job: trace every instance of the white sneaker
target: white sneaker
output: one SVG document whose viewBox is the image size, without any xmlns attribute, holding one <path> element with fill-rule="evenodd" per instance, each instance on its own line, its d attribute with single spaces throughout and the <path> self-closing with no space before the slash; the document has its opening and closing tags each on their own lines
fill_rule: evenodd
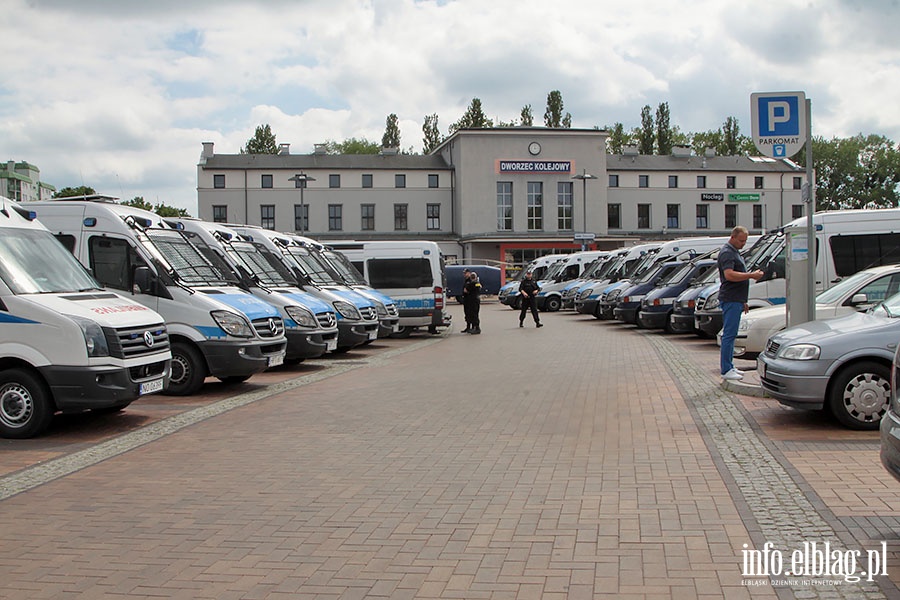
<svg viewBox="0 0 900 600">
<path fill-rule="evenodd" d="M 736 369 L 732 368 L 731 370 L 722 375 L 722 378 L 726 380 L 737 381 L 743 379 L 743 374 Z"/>
<path fill-rule="evenodd" d="M 736 368 L 732 368 L 732 371 L 742 376 L 745 374 L 745 371 Z"/>
</svg>

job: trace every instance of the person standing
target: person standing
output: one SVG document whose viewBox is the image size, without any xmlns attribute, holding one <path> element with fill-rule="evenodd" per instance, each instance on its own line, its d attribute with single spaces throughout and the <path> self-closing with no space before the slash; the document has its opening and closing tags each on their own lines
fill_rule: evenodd
<svg viewBox="0 0 900 600">
<path fill-rule="evenodd" d="M 519 327 L 524 327 L 524 321 L 528 310 L 530 310 L 535 323 L 538 328 L 543 326 L 540 321 L 536 305 L 536 298 L 540 289 L 537 282 L 533 280 L 533 272 L 527 271 L 525 277 L 519 287 L 519 294 L 521 297 L 521 309 L 519 317 Z"/>
<path fill-rule="evenodd" d="M 462 286 L 462 292 L 464 315 L 466 326 L 464 330 L 460 333 L 471 333 L 472 327 L 470 315 L 470 306 L 466 301 L 466 287 L 469 281 L 470 276 L 472 272 L 468 268 L 464 268 Z"/>
<path fill-rule="evenodd" d="M 481 283 L 476 272 L 470 271 L 465 282 L 463 293 L 464 305 L 464 310 L 469 327 L 468 332 L 476 335 L 481 333 L 480 326 L 480 303 Z"/>
<path fill-rule="evenodd" d="M 742 226 L 738 226 L 733 229 L 729 240 L 719 251 L 717 263 L 720 280 L 719 301 L 723 317 L 723 324 L 720 354 L 720 372 L 724 380 L 742 380 L 743 372 L 735 368 L 733 362 L 734 346 L 741 314 L 749 311 L 748 301 L 750 280 L 760 280 L 764 274 L 760 269 L 749 273 L 740 252 L 746 244 L 748 237 L 748 230 Z"/>
</svg>

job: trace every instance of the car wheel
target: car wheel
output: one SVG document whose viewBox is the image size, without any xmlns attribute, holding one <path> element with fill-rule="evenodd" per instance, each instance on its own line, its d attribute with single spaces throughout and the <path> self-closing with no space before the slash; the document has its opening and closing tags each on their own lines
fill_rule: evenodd
<svg viewBox="0 0 900 600">
<path fill-rule="evenodd" d="M 672 311 L 667 313 L 664 328 L 664 332 L 668 334 L 672 334 L 676 332 L 672 322 Z"/>
<path fill-rule="evenodd" d="M 0 437 L 18 439 L 33 437 L 44 431 L 50 423 L 55 410 L 45 384 L 35 375 L 23 369 L 8 369 L 0 372 Z"/>
<path fill-rule="evenodd" d="M 561 306 L 561 299 L 557 296 L 548 296 L 545 301 L 544 311 L 549 312 L 555 312 L 560 310 Z"/>
<path fill-rule="evenodd" d="M 830 390 L 829 405 L 830 410 L 837 420 L 846 427 L 859 430 L 877 430 L 881 420 L 888 408 L 890 397 L 890 368 L 880 363 L 867 361 L 852 364 L 836 375 Z"/>
<path fill-rule="evenodd" d="M 399 326 L 397 331 L 391 334 L 392 338 L 404 339 L 410 337 L 412 330 L 412 328 L 408 326 Z"/>
<path fill-rule="evenodd" d="M 207 367 L 201 354 L 193 345 L 178 342 L 171 345 L 172 356 L 170 384 L 164 392 L 169 395 L 180 396 L 187 396 L 199 391 L 203 384 L 207 373 Z"/>
<path fill-rule="evenodd" d="M 521 310 L 521 299 L 520 297 L 516 297 L 510 305 L 513 310 Z"/>
</svg>

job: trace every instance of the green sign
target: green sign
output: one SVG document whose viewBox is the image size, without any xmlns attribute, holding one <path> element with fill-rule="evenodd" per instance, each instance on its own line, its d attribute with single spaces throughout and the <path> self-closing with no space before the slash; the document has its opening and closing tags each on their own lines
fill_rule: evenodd
<svg viewBox="0 0 900 600">
<path fill-rule="evenodd" d="M 758 202 L 760 199 L 760 193 L 745 193 L 743 194 L 735 193 L 733 194 L 728 194 L 728 198 L 730 202 Z"/>
</svg>

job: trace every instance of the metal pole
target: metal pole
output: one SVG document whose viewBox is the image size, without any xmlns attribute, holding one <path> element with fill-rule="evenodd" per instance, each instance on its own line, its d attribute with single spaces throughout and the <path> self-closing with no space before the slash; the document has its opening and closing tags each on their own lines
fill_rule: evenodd
<svg viewBox="0 0 900 600">
<path fill-rule="evenodd" d="M 586 168 L 583 172 L 583 176 L 582 180 L 583 184 L 583 233 L 587 234 L 586 219 L 586 183 L 587 179 L 586 174 Z M 583 239 L 581 246 L 582 251 L 586 250 L 587 240 Z"/>
<path fill-rule="evenodd" d="M 807 219 L 808 275 L 808 296 L 807 300 L 808 320 L 816 321 L 815 303 L 816 291 L 815 284 L 816 258 L 817 250 L 813 217 L 816 205 L 815 184 L 814 179 L 811 125 L 811 99 L 806 98 L 806 173 L 809 201 Z"/>
<path fill-rule="evenodd" d="M 304 195 L 305 181 L 300 181 L 300 199 L 301 213 L 300 218 L 300 232 L 302 236 L 305 231 L 305 217 L 306 219 L 304 200 Z"/>
</svg>

